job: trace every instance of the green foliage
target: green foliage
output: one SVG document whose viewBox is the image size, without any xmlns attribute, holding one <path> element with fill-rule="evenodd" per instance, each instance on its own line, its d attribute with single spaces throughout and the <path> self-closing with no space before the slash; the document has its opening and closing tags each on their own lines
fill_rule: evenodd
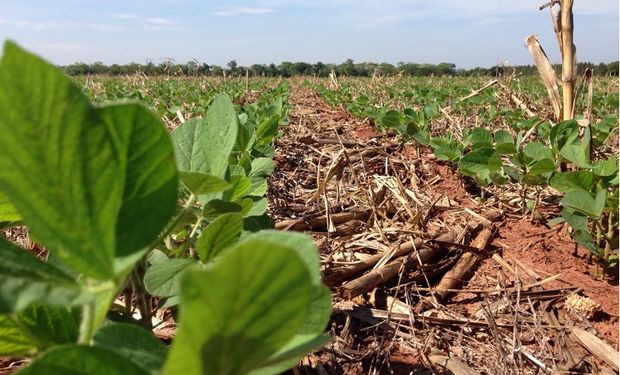
<svg viewBox="0 0 620 375">
<path fill-rule="evenodd" d="M 184 276 L 181 300 L 181 315 L 178 333 L 165 369 L 166 374 L 243 374 L 260 367 L 288 341 L 303 324 L 312 292 L 312 283 L 303 263 L 290 247 L 257 241 L 246 241 L 235 246 L 204 270 L 193 270 Z"/>
<path fill-rule="evenodd" d="M 173 259 L 168 259 L 166 256 L 166 259 L 151 263 L 145 274 L 144 281 L 145 288 L 151 295 L 159 297 L 170 297 L 177 296 L 180 292 L 180 280 L 181 272 L 191 265 L 195 263 L 193 260 L 185 258 Z"/>
<path fill-rule="evenodd" d="M 237 213 L 231 213 L 222 215 L 213 221 L 202 234 L 196 243 L 196 249 L 201 261 L 206 263 L 211 260 L 227 247 L 231 245 L 239 239 L 243 229 L 243 217 Z"/>
<path fill-rule="evenodd" d="M 266 179 L 274 170 L 272 141 L 288 121 L 287 85 L 266 90 L 259 101 L 238 109 L 227 94 L 214 95 L 205 112 L 206 118 L 189 120 L 176 129 L 170 138 L 162 124 L 146 109 L 136 104 L 93 106 L 78 87 L 54 67 L 8 42 L 0 66 L 0 128 L 6 136 L 0 138 L 4 152 L 0 157 L 0 220 L 10 226 L 23 219 L 35 239 L 49 248 L 52 262 L 45 262 L 17 246 L 0 239 L 0 355 L 22 355 L 35 357 L 19 374 L 93 374 L 104 368 L 107 374 L 157 374 L 163 370 L 167 349 L 152 333 L 136 325 L 106 323 L 107 316 L 135 323 L 129 305 L 121 312 L 109 310 L 118 293 L 135 294 L 143 324 L 148 327 L 152 317 L 151 296 L 159 296 L 162 306 L 175 306 L 181 299 L 181 327 L 165 369 L 170 373 L 191 363 L 195 373 L 278 373 L 294 365 L 303 355 L 326 342 L 322 334 L 331 312 L 331 294 L 320 282 L 318 256 L 310 238 L 282 233 L 249 234 L 271 224 L 266 215 Z"/>
<path fill-rule="evenodd" d="M 78 305 L 90 301 L 94 297 L 82 288 L 75 279 L 51 264 L 41 261 L 27 251 L 12 244 L 0 238 L 0 313 L 7 314 L 21 311 L 35 302 L 53 305 Z"/>
<path fill-rule="evenodd" d="M 101 328 L 93 338 L 93 343 L 95 347 L 107 349 L 129 359 L 148 373 L 158 373 L 162 367 L 167 353 L 167 347 L 150 332 L 134 324 L 124 324 L 112 323 Z"/>
<path fill-rule="evenodd" d="M 19 214 L 17 210 L 11 202 L 7 195 L 0 190 L 0 223 L 5 222 L 16 222 L 21 220 L 21 216 Z"/>
<path fill-rule="evenodd" d="M 100 280 L 120 278 L 144 252 L 145 248 L 165 225 L 175 207 L 177 178 L 170 140 L 161 124 L 144 108 L 137 105 L 91 106 L 78 87 L 52 66 L 30 55 L 12 43 L 7 43 L 0 68 L 0 147 L 4 151 L 0 163 L 0 186 L 23 217 L 35 237 L 74 270 Z"/>
<path fill-rule="evenodd" d="M 0 356 L 16 356 L 25 355 L 36 350 L 36 345 L 22 328 L 18 324 L 14 319 L 6 315 L 0 315 Z"/>
<path fill-rule="evenodd" d="M 100 347 L 93 347 L 78 345 L 68 345 L 66 346 L 58 346 L 44 353 L 32 362 L 26 367 L 17 372 L 18 375 L 36 375 L 40 374 L 55 375 L 89 375 L 101 373 L 101 369 L 105 369 L 105 375 L 148 375 L 149 373 L 134 362 L 128 358 L 111 350 Z"/>
</svg>

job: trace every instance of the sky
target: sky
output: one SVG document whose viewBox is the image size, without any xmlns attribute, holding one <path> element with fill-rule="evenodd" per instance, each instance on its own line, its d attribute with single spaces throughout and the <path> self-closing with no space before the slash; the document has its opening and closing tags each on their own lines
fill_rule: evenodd
<svg viewBox="0 0 620 375">
<path fill-rule="evenodd" d="M 523 43 L 526 36 L 536 33 L 552 63 L 561 61 L 548 10 L 538 11 L 544 0 L 375 0 L 263 0 L 247 1 L 205 0 L 0 0 L 0 40 L 10 39 L 56 64 L 64 65 L 76 62 L 90 63 L 100 61 L 106 64 L 152 61 L 157 64 L 170 57 L 181 64 L 194 59 L 198 62 L 223 66 L 235 59 L 239 65 L 292 61 L 340 63 L 350 58 L 357 62 L 367 61 L 380 62 L 455 63 L 458 68 L 485 67 L 494 66 L 499 58 L 513 65 L 532 64 L 531 59 Z M 619 0 L 574 0 L 575 41 L 578 61 L 605 62 L 619 60 Z"/>
</svg>

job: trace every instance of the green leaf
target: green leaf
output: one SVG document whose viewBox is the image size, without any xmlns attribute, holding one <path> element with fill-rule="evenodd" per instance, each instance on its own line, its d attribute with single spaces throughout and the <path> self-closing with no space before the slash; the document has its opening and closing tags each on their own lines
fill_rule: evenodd
<svg viewBox="0 0 620 375">
<path fill-rule="evenodd" d="M 163 366 L 167 351 L 167 347 L 150 332 L 134 324 L 110 324 L 98 330 L 93 339 L 94 346 L 107 349 L 129 359 L 144 370 L 152 374 L 160 371 Z"/>
<path fill-rule="evenodd" d="M 303 323 L 310 301 L 312 282 L 304 264 L 297 254 L 289 246 L 257 241 L 244 241 L 228 251 L 204 270 L 190 270 L 184 275 L 183 282 L 179 329 L 165 367 L 165 374 L 209 375 L 243 374 L 260 367 L 298 332 Z"/>
<path fill-rule="evenodd" d="M 576 190 L 581 190 L 590 191 L 593 187 L 595 175 L 589 171 L 574 171 L 572 172 L 563 172 L 554 174 L 550 181 L 550 185 L 559 191 L 565 193 Z"/>
<path fill-rule="evenodd" d="M 270 176 L 273 172 L 275 168 L 275 164 L 273 160 L 269 158 L 257 158 L 251 161 L 251 171 L 249 175 L 251 177 L 260 177 L 264 178 Z"/>
<path fill-rule="evenodd" d="M 384 127 L 389 128 L 394 128 L 400 126 L 402 121 L 402 117 L 400 112 L 395 110 L 391 110 L 381 117 L 381 123 Z"/>
<path fill-rule="evenodd" d="M 205 138 L 204 143 L 204 154 L 208 165 L 212 175 L 219 177 L 223 177 L 228 167 L 228 159 L 235 145 L 238 129 L 238 118 L 233 104 L 230 98 L 227 94 L 223 93 L 216 96 L 207 111 L 205 128 L 203 132 Z"/>
<path fill-rule="evenodd" d="M 594 199 L 589 192 L 582 190 L 577 190 L 566 193 L 561 202 L 565 207 L 569 207 L 579 211 L 591 217 L 596 218 L 600 217 L 605 205 L 606 191 L 605 189 L 600 189 Z"/>
<path fill-rule="evenodd" d="M 86 291 L 70 276 L 48 263 L 41 261 L 30 253 L 0 238 L 0 313 L 13 313 L 24 309 L 34 302 L 55 305 L 78 305 L 89 301 L 94 297 Z"/>
<path fill-rule="evenodd" d="M 517 149 L 515 145 L 510 143 L 503 143 L 501 144 L 497 144 L 496 147 L 496 152 L 497 152 L 502 155 L 512 155 L 518 153 Z"/>
<path fill-rule="evenodd" d="M 332 339 L 328 336 L 302 335 L 298 335 L 279 352 L 272 356 L 263 367 L 249 372 L 250 375 L 269 375 L 282 373 L 298 364 L 301 358 L 310 351 L 323 346 L 327 344 Z"/>
<path fill-rule="evenodd" d="M 263 215 L 259 216 L 248 217 L 244 218 L 244 231 L 254 233 L 264 229 L 270 229 L 274 227 L 273 222 L 267 213 Z"/>
<path fill-rule="evenodd" d="M 18 314 L 17 317 L 21 327 L 27 331 L 29 336 L 35 338 L 35 342 L 39 349 L 42 350 L 54 345 L 68 344 L 77 342 L 79 334 L 80 314 L 78 308 L 69 308 L 62 306 L 54 306 L 32 305 Z"/>
<path fill-rule="evenodd" d="M 17 372 L 16 375 L 37 375 L 41 374 L 50 375 L 90 375 L 94 374 L 117 375 L 148 375 L 149 373 L 137 365 L 132 361 L 110 350 L 99 347 L 92 347 L 76 345 L 69 345 L 56 347 L 46 352 L 34 360 L 26 367 Z"/>
<path fill-rule="evenodd" d="M 489 147 L 484 147 L 482 148 L 476 149 L 464 156 L 461 160 L 459 164 L 459 168 L 464 172 L 469 175 L 481 172 L 489 172 L 489 160 L 494 153 L 494 149 Z"/>
<path fill-rule="evenodd" d="M 595 197 L 595 204 L 593 207 L 593 212 L 597 214 L 596 217 L 600 217 L 605 207 L 606 200 L 607 196 L 607 190 L 605 189 L 599 189 Z"/>
<path fill-rule="evenodd" d="M 468 135 L 467 139 L 475 148 L 480 147 L 491 147 L 493 144 L 493 137 L 490 131 L 486 129 L 482 128 L 474 128 Z"/>
<path fill-rule="evenodd" d="M 246 152 L 251 150 L 252 146 L 256 140 L 255 129 L 253 125 L 247 121 L 247 115 L 243 112 L 239 117 L 240 123 L 235 149 L 236 151 L 241 152 Z M 244 114 L 246 122 L 242 121 Z"/>
<path fill-rule="evenodd" d="M 588 231 L 588 217 L 581 213 L 569 207 L 564 207 L 562 211 L 562 216 L 567 223 L 575 230 L 581 230 Z"/>
<path fill-rule="evenodd" d="M 281 372 L 294 365 L 299 358 L 295 353 L 305 354 L 310 350 L 322 345 L 330 339 L 322 335 L 330 319 L 332 302 L 331 291 L 322 284 L 320 272 L 320 260 L 314 243 L 308 236 L 296 233 L 288 233 L 272 230 L 265 230 L 246 237 L 245 241 L 257 241 L 268 243 L 285 245 L 295 250 L 303 261 L 314 285 L 311 302 L 308 309 L 304 323 L 294 337 L 281 349 L 280 353 L 270 359 L 271 366 L 267 367 L 274 373 Z M 293 354 L 291 359 L 284 353 Z"/>
<path fill-rule="evenodd" d="M 240 204 L 226 201 L 219 199 L 215 199 L 206 203 L 203 211 L 203 215 L 206 220 L 210 222 L 214 221 L 218 217 L 227 213 L 242 213 L 243 208 Z"/>
<path fill-rule="evenodd" d="M 608 176 L 612 176 L 618 172 L 618 160 L 616 155 L 613 155 L 607 159 L 601 160 L 596 161 L 593 165 L 592 171 L 598 176 L 602 176 L 606 177 Z"/>
<path fill-rule="evenodd" d="M 0 190 L 0 222 L 14 222 L 22 220 L 21 216 L 14 205 L 11 202 L 7 195 Z"/>
<path fill-rule="evenodd" d="M 433 103 L 425 106 L 423 108 L 424 120 L 428 121 L 435 117 L 439 114 L 439 110 L 437 105 Z"/>
<path fill-rule="evenodd" d="M 171 137 L 173 143 L 176 162 L 177 166 L 180 171 L 199 172 L 206 174 L 210 172 L 205 151 L 207 144 L 205 131 L 205 127 L 202 120 L 194 118 L 183 123 L 172 132 Z"/>
<path fill-rule="evenodd" d="M 604 255 L 603 249 L 596 245 L 593 238 L 591 233 L 587 230 L 576 230 L 570 235 L 574 240 L 595 255 L 603 259 Z"/>
<path fill-rule="evenodd" d="M 285 232 L 274 230 L 266 230 L 252 234 L 244 238 L 243 243 L 248 242 L 254 242 L 269 243 L 275 245 L 283 245 L 296 252 L 303 261 L 307 271 L 311 278 L 312 283 L 316 286 L 322 285 L 320 270 L 320 259 L 315 245 L 311 238 L 304 234 L 291 232 Z"/>
<path fill-rule="evenodd" d="M 36 349 L 36 345 L 31 340 L 28 336 L 15 322 L 15 321 L 8 316 L 4 315 L 0 315 L 0 357 L 16 356 L 23 355 Z"/>
<path fill-rule="evenodd" d="M 506 176 L 504 174 L 496 172 L 493 172 L 489 174 L 490 181 L 494 184 L 500 186 L 505 184 L 508 180 Z"/>
<path fill-rule="evenodd" d="M 574 164 L 578 167 L 583 168 L 590 168 L 590 159 L 589 154 L 585 152 L 581 145 L 570 144 L 566 145 L 561 149 L 560 154 L 569 161 Z"/>
<path fill-rule="evenodd" d="M 195 263 L 194 259 L 180 258 L 178 259 L 172 259 L 159 263 L 154 264 L 147 268 L 144 278 L 145 289 L 152 295 L 159 297 L 169 297 L 177 295 L 180 293 L 180 280 L 182 272 L 189 266 Z"/>
<path fill-rule="evenodd" d="M 527 144 L 524 146 L 523 151 L 524 155 L 533 160 L 538 161 L 545 159 L 549 159 L 553 160 L 553 154 L 550 148 L 540 142 L 536 141 Z"/>
<path fill-rule="evenodd" d="M 80 88 L 53 66 L 7 42 L 0 66 L 0 142 L 0 187 L 21 214 L 34 237 L 74 270 L 94 278 L 109 280 L 121 276 L 142 254 L 145 247 L 153 241 L 172 215 L 176 206 L 177 176 L 171 144 L 165 128 L 152 114 L 139 105 L 129 104 L 96 108 L 90 105 Z"/>
<path fill-rule="evenodd" d="M 430 132 L 427 127 L 422 127 L 416 131 L 412 133 L 411 133 L 414 139 L 419 143 L 423 145 L 427 145 L 429 144 L 431 140 Z"/>
<path fill-rule="evenodd" d="M 550 173 L 555 171 L 555 165 L 552 159 L 542 159 L 535 162 L 532 166 L 528 168 L 528 174 L 533 175 L 542 175 Z"/>
<path fill-rule="evenodd" d="M 450 135 L 439 137 L 435 137 L 431 139 L 430 143 L 434 150 L 434 153 L 438 160 L 442 160 L 457 161 L 461 158 L 463 146 L 457 140 L 453 139 Z"/>
<path fill-rule="evenodd" d="M 251 198 L 242 199 L 241 203 L 244 208 L 242 213 L 244 217 L 262 216 L 267 210 L 268 206 L 268 202 L 266 198 L 253 197 Z"/>
<path fill-rule="evenodd" d="M 499 130 L 494 133 L 494 136 L 496 145 L 500 145 L 505 144 L 514 145 L 514 139 L 511 133 L 505 130 Z"/>
<path fill-rule="evenodd" d="M 576 120 L 568 120 L 559 123 L 552 127 L 550 133 L 550 139 L 554 149 L 559 150 L 563 148 L 565 144 L 570 144 L 578 137 L 579 133 L 579 126 Z"/>
<path fill-rule="evenodd" d="M 236 201 L 244 197 L 248 193 L 249 193 L 252 187 L 252 182 L 249 177 L 244 176 L 236 175 L 231 177 L 232 189 L 224 195 L 224 199 L 232 201 Z"/>
<path fill-rule="evenodd" d="M 503 170 L 507 176 L 508 176 L 513 180 L 518 182 L 522 181 L 524 176 L 523 175 L 521 171 L 521 170 L 509 165 L 503 165 Z"/>
<path fill-rule="evenodd" d="M 256 137 L 259 142 L 264 143 L 270 142 L 278 134 L 279 124 L 281 119 L 279 115 L 274 115 L 264 120 L 257 126 L 256 131 Z"/>
<path fill-rule="evenodd" d="M 220 178 L 200 172 L 180 171 L 180 177 L 181 181 L 193 194 L 200 195 L 208 194 L 227 190 L 232 187 L 228 182 Z"/>
<path fill-rule="evenodd" d="M 240 236 L 243 229 L 243 218 L 241 214 L 235 213 L 230 213 L 222 215 L 208 225 L 199 238 L 196 243 L 196 249 L 201 261 L 205 263 L 216 257 L 222 250 L 236 242 Z"/>
<path fill-rule="evenodd" d="M 166 129 L 154 115 L 142 106 L 132 105 L 102 106 L 99 111 L 110 127 L 119 128 L 119 134 L 125 133 L 126 141 L 126 148 L 120 156 L 126 157 L 126 169 L 116 176 L 117 180 L 124 181 L 124 191 L 122 197 L 122 204 L 115 224 L 116 232 L 114 269 L 116 274 L 123 276 L 144 253 L 168 222 L 177 208 L 178 176 L 171 141 Z"/>
<path fill-rule="evenodd" d="M 254 197 L 263 197 L 267 193 L 268 189 L 268 184 L 266 178 L 262 177 L 251 177 L 251 187 L 245 196 Z"/>
</svg>

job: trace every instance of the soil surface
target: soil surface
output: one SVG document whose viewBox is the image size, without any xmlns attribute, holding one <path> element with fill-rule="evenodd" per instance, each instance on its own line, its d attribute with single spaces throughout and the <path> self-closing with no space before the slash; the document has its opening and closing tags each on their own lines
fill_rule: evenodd
<svg viewBox="0 0 620 375">
<path fill-rule="evenodd" d="M 322 203 L 311 203 L 301 197 L 317 189 L 316 167 L 309 174 L 303 167 L 303 156 L 292 157 L 293 153 L 286 149 L 292 143 L 308 150 L 295 155 L 333 152 L 333 147 L 322 151 L 320 143 L 308 146 L 297 141 L 302 136 L 324 137 L 326 133 L 343 141 L 397 148 L 396 156 L 418 168 L 419 179 L 418 183 L 434 199 L 442 199 L 452 205 L 480 212 L 489 207 L 487 203 L 481 203 L 479 188 L 459 175 L 450 165 L 435 160 L 431 150 L 416 148 L 409 144 L 402 144 L 395 135 L 377 133 L 368 120 L 355 118 L 341 108 L 330 107 L 314 91 L 297 85 L 293 90 L 291 99 L 293 106 L 291 125 L 277 145 L 276 152 L 277 167 L 274 179 L 286 179 L 285 187 L 271 193 L 272 213 L 276 222 L 296 217 L 293 206 L 302 207 L 310 217 L 313 212 L 325 212 Z M 590 275 L 595 266 L 587 263 L 584 248 L 575 253 L 575 245 L 565 228 L 549 228 L 527 215 L 515 214 L 514 210 L 507 210 L 489 246 L 520 273 L 525 281 L 535 273 L 539 281 L 554 275 L 561 274 L 555 281 L 544 282 L 544 289 L 559 289 L 571 287 L 600 304 L 602 312 L 589 319 L 572 319 L 559 310 L 558 314 L 569 323 L 584 327 L 618 350 L 618 284 L 613 278 L 595 279 Z M 355 345 L 338 345 L 309 358 L 301 368 L 302 373 L 358 374 L 373 373 L 398 374 L 441 373 L 441 367 L 433 366 L 426 356 L 430 349 L 412 351 L 410 346 L 392 341 L 389 346 L 376 349 L 378 331 L 358 322 L 336 316 L 331 323 L 337 341 L 350 339 Z M 492 280 L 496 283 L 507 271 L 489 256 L 485 258 L 466 288 L 483 288 Z M 476 310 L 481 299 L 474 294 L 462 293 L 451 300 L 449 308 L 469 315 Z M 469 353 L 466 347 L 451 347 L 451 352 L 472 367 L 501 355 L 496 353 L 476 359 L 476 353 Z M 315 237 L 325 259 L 333 253 L 333 248 L 326 245 L 327 239 L 309 230 Z M 365 332 L 352 339 L 341 335 L 340 329 L 354 331 L 349 325 Z M 573 340 L 566 346 L 583 358 L 588 354 Z M 523 366 L 520 373 L 537 373 L 537 369 L 529 363 L 518 362 Z M 494 373 L 493 366 L 486 368 L 482 365 L 475 370 L 490 374 Z M 345 357 L 362 359 L 346 364 L 341 363 Z M 599 359 L 591 359 L 588 363 L 594 366 L 602 366 Z M 450 220 L 450 211 L 438 215 L 443 219 Z M 530 271 L 529 276 L 522 271 L 526 268 Z M 489 351 L 495 350 L 491 342 Z M 344 354 L 338 350 L 345 346 Z M 296 162 L 294 170 L 289 165 Z"/>
</svg>

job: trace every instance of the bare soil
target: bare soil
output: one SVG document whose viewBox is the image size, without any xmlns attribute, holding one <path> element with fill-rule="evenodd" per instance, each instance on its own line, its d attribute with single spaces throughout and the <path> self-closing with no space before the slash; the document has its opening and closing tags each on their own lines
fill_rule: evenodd
<svg viewBox="0 0 620 375">
<path fill-rule="evenodd" d="M 270 196 L 272 215 L 276 221 L 312 217 L 325 212 L 325 202 L 306 199 L 318 188 L 320 177 L 330 166 L 327 156 L 339 151 L 338 147 L 300 143 L 298 139 L 309 135 L 315 138 L 336 137 L 343 141 L 383 147 L 388 154 L 411 166 L 418 179 L 401 176 L 407 188 L 414 186 L 422 190 L 434 199 L 446 201 L 449 205 L 482 213 L 490 205 L 480 198 L 480 190 L 446 163 L 437 161 L 429 150 L 402 143 L 394 136 L 377 133 L 368 120 L 354 118 L 342 108 L 331 108 L 314 91 L 296 85 L 291 96 L 293 107 L 290 125 L 276 145 L 277 167 L 273 177 Z M 431 349 L 439 350 L 462 361 L 480 373 L 536 373 L 540 370 L 527 361 L 517 360 L 518 365 L 500 365 L 507 355 L 498 350 L 489 332 L 472 331 L 468 334 L 488 337 L 487 341 L 473 336 L 468 338 L 467 330 L 449 330 L 425 326 L 420 336 L 409 341 L 386 333 L 381 324 L 373 325 L 339 313 L 336 308 L 330 330 L 336 341 L 331 347 L 307 358 L 300 367 L 301 373 L 358 374 L 407 374 L 442 373 L 441 367 L 435 366 L 427 359 Z M 559 308 L 556 312 L 563 323 L 584 327 L 618 350 L 618 284 L 613 278 L 595 279 L 589 273 L 594 267 L 586 262 L 585 250 L 579 249 L 579 255 L 574 254 L 575 246 L 565 229 L 550 229 L 538 220 L 533 222 L 529 215 L 519 215 L 508 209 L 489 247 L 499 253 L 507 263 L 523 274 L 515 259 L 542 279 L 561 273 L 558 279 L 544 284 L 539 290 L 571 287 L 600 304 L 603 312 L 590 319 L 574 319 Z M 483 261 L 473 278 L 463 288 L 483 288 L 500 284 L 507 271 L 488 256 Z M 480 308 L 480 294 L 461 293 L 450 300 L 446 308 L 470 317 Z M 334 255 L 334 250 L 343 244 L 322 232 L 310 231 L 315 237 L 326 267 Z M 566 349 L 587 362 L 571 370 L 580 372 L 606 366 L 597 358 L 588 358 L 588 353 L 573 340 L 568 340 Z M 451 209 L 435 215 L 444 223 L 457 226 L 466 223 Z M 330 185 L 341 194 L 355 189 L 345 184 L 347 179 L 338 174 L 339 183 Z M 374 307 L 367 297 L 351 301 L 356 305 Z M 524 332 L 521 338 L 523 344 L 536 343 L 537 339 Z M 381 165 L 364 165 L 365 171 L 381 170 Z M 345 208 L 340 197 L 335 200 L 341 205 L 336 211 Z M 341 297 L 336 296 L 336 304 L 343 303 Z M 428 231 L 437 229 L 429 222 Z M 394 283 L 387 283 L 387 290 L 394 287 Z M 332 200 L 327 190 L 324 199 Z M 442 342 L 449 342 L 448 347 L 441 347 Z M 321 157 L 310 158 L 313 153 Z"/>
</svg>

